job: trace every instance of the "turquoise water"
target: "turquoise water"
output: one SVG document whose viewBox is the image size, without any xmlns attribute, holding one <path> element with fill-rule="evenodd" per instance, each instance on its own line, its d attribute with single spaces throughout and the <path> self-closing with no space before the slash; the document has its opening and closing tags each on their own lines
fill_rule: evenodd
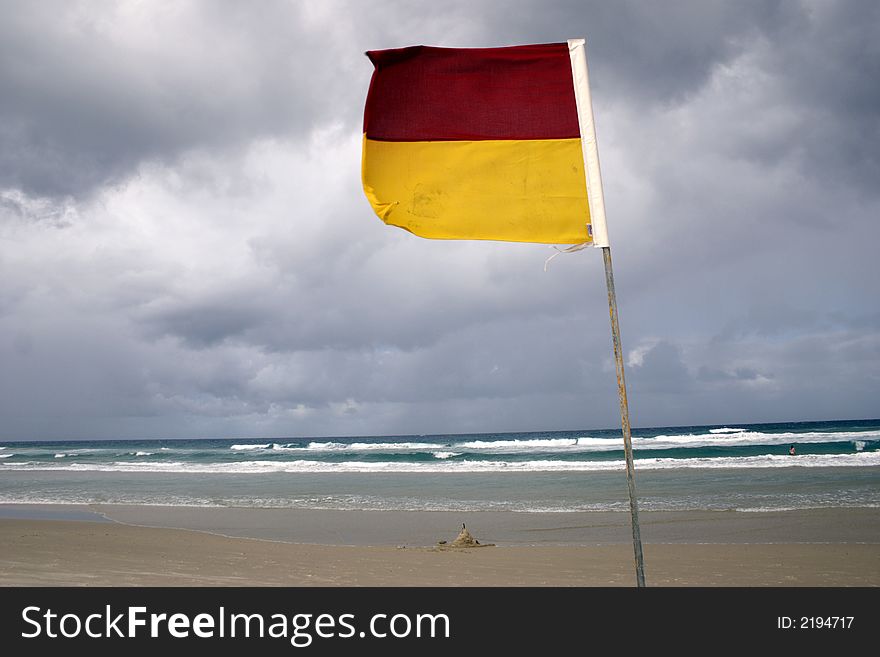
<svg viewBox="0 0 880 657">
<path fill-rule="evenodd" d="M 0 442 L 0 503 L 85 504 L 137 504 L 287 508 L 417 510 L 505 510 L 536 512 L 623 510 L 628 508 L 620 430 L 587 430 L 581 431 L 453 435 L 276 439 Z M 633 435 L 637 492 L 641 508 L 648 510 L 736 509 L 746 511 L 833 507 L 874 507 L 880 505 L 880 420 L 718 425 L 635 429 Z"/>
</svg>

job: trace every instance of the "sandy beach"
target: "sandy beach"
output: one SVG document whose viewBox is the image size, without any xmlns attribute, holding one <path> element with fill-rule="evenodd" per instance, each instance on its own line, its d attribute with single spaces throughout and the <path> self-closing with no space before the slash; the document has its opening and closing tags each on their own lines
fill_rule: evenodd
<svg viewBox="0 0 880 657">
<path fill-rule="evenodd" d="M 0 586 L 630 586 L 634 585 L 632 547 L 627 538 L 627 514 L 494 514 L 472 514 L 466 519 L 475 536 L 498 546 L 456 550 L 436 546 L 436 541 L 456 537 L 452 515 L 459 521 L 461 514 L 375 513 L 239 509 L 186 509 L 135 507 L 53 511 L 49 509 L 28 510 L 8 507 L 0 522 Z M 760 514 L 695 512 L 645 514 L 642 521 L 647 579 L 650 586 L 880 586 L 880 509 L 828 509 Z M 397 542 L 406 531 L 418 536 L 433 534 L 431 542 Z M 367 541 L 357 540 L 359 526 L 374 528 Z M 79 513 L 74 520 L 56 519 L 66 514 Z M 337 541 L 327 540 L 320 530 L 336 535 Z M 438 530 L 452 526 L 445 535 Z"/>
</svg>

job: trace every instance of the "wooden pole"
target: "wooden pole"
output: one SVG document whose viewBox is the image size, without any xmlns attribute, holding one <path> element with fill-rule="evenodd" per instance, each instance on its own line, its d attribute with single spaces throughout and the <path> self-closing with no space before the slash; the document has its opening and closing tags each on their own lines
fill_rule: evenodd
<svg viewBox="0 0 880 657">
<path fill-rule="evenodd" d="M 627 481 L 631 514 L 632 530 L 637 587 L 645 587 L 644 563 L 638 516 L 638 508 L 635 490 L 631 432 L 620 335 L 610 247 L 602 247 L 606 279 L 612 335 L 615 359 L 625 456 Z"/>
</svg>

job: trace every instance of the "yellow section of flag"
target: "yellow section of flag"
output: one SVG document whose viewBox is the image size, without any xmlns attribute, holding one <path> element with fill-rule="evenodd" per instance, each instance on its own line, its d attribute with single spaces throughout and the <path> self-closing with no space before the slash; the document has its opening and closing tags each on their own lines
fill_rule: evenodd
<svg viewBox="0 0 880 657">
<path fill-rule="evenodd" d="M 580 139 L 448 141 L 375 141 L 364 136 L 362 170 L 364 191 L 376 214 L 388 224 L 404 228 L 421 237 L 437 239 L 472 239 L 571 244 L 588 242 L 589 213 Z"/>
</svg>

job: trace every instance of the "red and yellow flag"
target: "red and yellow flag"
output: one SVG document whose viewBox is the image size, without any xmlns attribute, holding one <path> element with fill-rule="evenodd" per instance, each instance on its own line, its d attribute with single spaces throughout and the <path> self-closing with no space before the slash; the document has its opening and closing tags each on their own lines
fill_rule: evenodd
<svg viewBox="0 0 880 657">
<path fill-rule="evenodd" d="M 428 239 L 470 239 L 569 244 L 593 243 L 594 199 L 588 197 L 589 180 L 591 171 L 585 171 L 585 126 L 594 149 L 595 141 L 589 99 L 582 39 L 565 43 L 489 48 L 443 48 L 420 46 L 367 52 L 375 67 L 365 107 L 362 173 L 364 192 L 380 219 Z"/>
</svg>

